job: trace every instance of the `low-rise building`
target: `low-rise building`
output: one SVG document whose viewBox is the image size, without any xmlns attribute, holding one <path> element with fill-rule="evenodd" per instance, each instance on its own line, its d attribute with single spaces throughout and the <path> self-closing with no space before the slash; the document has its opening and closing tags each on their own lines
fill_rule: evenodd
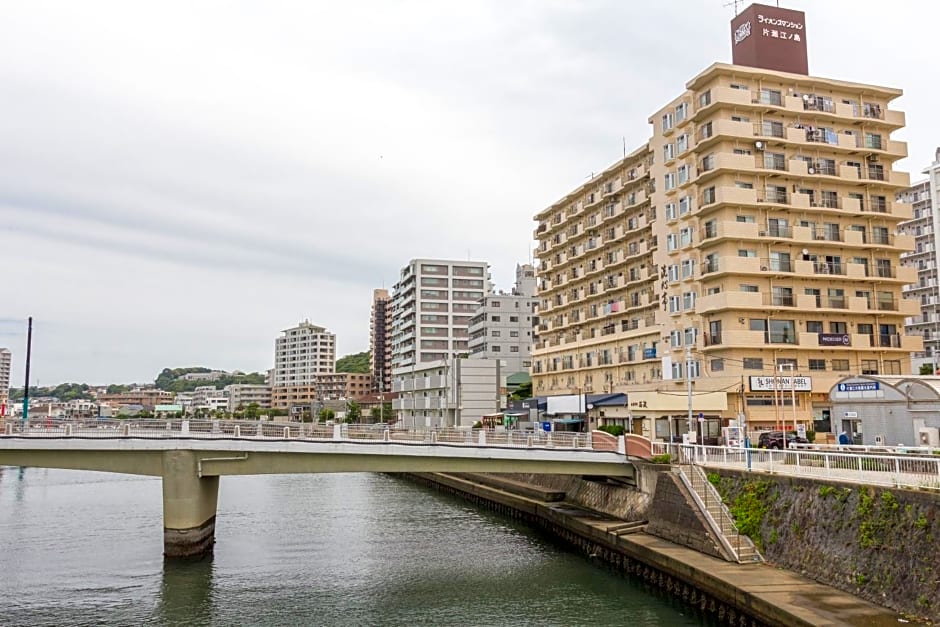
<svg viewBox="0 0 940 627">
<path fill-rule="evenodd" d="M 485 416 L 492 415 L 499 411 L 505 385 L 505 377 L 499 360 L 473 359 L 457 357 L 414 365 L 393 371 L 393 391 L 400 396 L 393 401 L 393 410 L 397 412 L 399 423 L 406 428 L 471 427 Z"/>
<path fill-rule="evenodd" d="M 99 396 L 98 401 L 107 404 L 116 409 L 124 406 L 135 405 L 139 405 L 148 411 L 152 411 L 155 406 L 159 404 L 168 404 L 173 402 L 174 397 L 174 393 L 153 388 L 139 388 L 129 391 L 111 394 L 103 394 Z"/>
<path fill-rule="evenodd" d="M 940 449 L 940 377 L 915 375 L 901 376 L 870 375 L 846 377 L 834 385 L 829 394 L 832 404 L 832 431 L 840 434 L 844 433 L 849 443 L 859 445 L 900 446 L 929 446 Z M 787 428 L 793 430 L 792 423 L 787 423 Z"/>
<path fill-rule="evenodd" d="M 224 390 L 228 397 L 228 411 L 233 412 L 241 408 L 244 408 L 251 404 L 255 404 L 262 408 L 271 408 L 272 391 L 270 386 L 262 384 L 257 385 L 253 384 L 232 384 L 225 387 Z"/>
<path fill-rule="evenodd" d="M 323 373 L 315 376 L 312 383 L 305 385 L 279 386 L 272 389 L 271 406 L 277 408 L 288 408 L 298 405 L 307 405 L 316 401 L 335 399 L 357 400 L 369 396 L 372 392 L 373 380 L 371 374 L 363 373 Z"/>
</svg>

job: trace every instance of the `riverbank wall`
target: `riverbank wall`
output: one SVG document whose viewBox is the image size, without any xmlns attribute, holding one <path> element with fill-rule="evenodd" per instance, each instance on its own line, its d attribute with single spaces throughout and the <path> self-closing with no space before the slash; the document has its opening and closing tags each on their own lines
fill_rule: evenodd
<svg viewBox="0 0 940 627">
<path fill-rule="evenodd" d="M 713 557 L 644 532 L 642 524 L 586 507 L 582 503 L 599 502 L 611 511 L 650 511 L 649 500 L 642 510 L 642 496 L 624 496 L 628 489 L 577 478 L 543 478 L 542 485 L 527 483 L 535 492 L 523 495 L 516 492 L 512 483 L 525 483 L 518 474 L 499 488 L 500 477 L 490 477 L 485 484 L 474 480 L 477 475 L 409 474 L 409 479 L 543 529 L 591 558 L 600 560 L 631 577 L 635 577 L 696 609 L 717 624 L 738 626 L 775 625 L 798 626 L 807 625 L 896 625 L 899 616 L 873 604 L 791 573 L 762 564 L 738 564 Z M 597 485 L 581 485 L 564 500 L 543 500 L 538 492 L 558 494 L 568 481 Z M 658 483 L 660 473 L 653 473 Z"/>
</svg>

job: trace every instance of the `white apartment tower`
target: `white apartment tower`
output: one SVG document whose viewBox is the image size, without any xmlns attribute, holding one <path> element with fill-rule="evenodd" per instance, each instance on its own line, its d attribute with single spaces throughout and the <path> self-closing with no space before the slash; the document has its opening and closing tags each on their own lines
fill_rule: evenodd
<svg viewBox="0 0 940 627">
<path fill-rule="evenodd" d="M 0 405 L 8 405 L 11 372 L 11 351 L 5 348 L 0 348 Z"/>
<path fill-rule="evenodd" d="M 470 357 L 476 359 L 499 359 L 502 363 L 502 372 L 506 374 L 528 371 L 531 366 L 531 353 L 535 299 L 535 271 L 532 265 L 517 265 L 515 286 L 510 293 L 500 292 L 486 296 L 482 299 L 469 327 L 469 341 Z"/>
<path fill-rule="evenodd" d="M 316 384 L 316 375 L 335 372 L 335 334 L 328 332 L 325 328 L 313 324 L 306 320 L 295 327 L 284 330 L 281 337 L 275 339 L 275 361 L 273 387 L 277 388 L 284 387 L 310 386 Z"/>
<path fill-rule="evenodd" d="M 918 301 L 921 308 L 920 314 L 906 319 L 905 334 L 922 336 L 924 340 L 924 351 L 912 353 L 912 372 L 917 373 L 922 364 L 940 365 L 940 304 L 940 271 L 937 252 L 937 234 L 940 229 L 940 213 L 934 209 L 940 206 L 940 147 L 935 154 L 935 162 L 924 171 L 928 178 L 899 193 L 897 197 L 898 201 L 912 205 L 912 219 L 899 224 L 899 233 L 914 237 L 914 250 L 901 254 L 902 265 L 917 268 L 917 282 L 904 287 L 904 297 Z"/>
<path fill-rule="evenodd" d="M 468 327 L 481 299 L 493 291 L 487 262 L 474 261 L 454 261 L 427 259 L 414 259 L 402 268 L 399 281 L 395 284 L 392 299 L 391 357 L 393 375 L 398 371 L 423 363 L 443 360 L 454 355 L 468 352 Z"/>
</svg>

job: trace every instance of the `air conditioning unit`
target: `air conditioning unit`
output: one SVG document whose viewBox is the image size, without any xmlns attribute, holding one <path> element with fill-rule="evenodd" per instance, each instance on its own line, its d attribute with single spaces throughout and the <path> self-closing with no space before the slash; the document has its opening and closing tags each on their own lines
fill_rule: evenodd
<svg viewBox="0 0 940 627">
<path fill-rule="evenodd" d="M 755 148 L 760 151 L 764 150 L 765 145 L 763 141 L 756 141 L 755 144 Z"/>
<path fill-rule="evenodd" d="M 934 448 L 940 447 L 940 430 L 936 427 L 923 427 L 919 429 L 919 444 L 922 446 L 926 446 Z"/>
<path fill-rule="evenodd" d="M 874 154 L 870 154 L 866 155 L 866 160 L 869 162 L 877 162 L 878 160 L 878 155 Z"/>
<path fill-rule="evenodd" d="M 811 166 L 809 167 L 808 168 L 808 174 L 812 175 L 816 174 L 816 168 L 812 166 Z"/>
</svg>

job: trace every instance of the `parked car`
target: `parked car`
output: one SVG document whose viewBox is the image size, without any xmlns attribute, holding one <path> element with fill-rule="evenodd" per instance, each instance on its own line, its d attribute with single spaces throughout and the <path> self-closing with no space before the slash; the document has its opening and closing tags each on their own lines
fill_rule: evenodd
<svg viewBox="0 0 940 627">
<path fill-rule="evenodd" d="M 781 431 L 770 431 L 768 432 L 762 432 L 759 436 L 757 447 L 768 449 L 780 449 L 784 448 L 784 433 Z M 808 443 L 808 439 L 798 436 L 796 432 L 786 432 L 786 448 L 795 443 Z"/>
</svg>

